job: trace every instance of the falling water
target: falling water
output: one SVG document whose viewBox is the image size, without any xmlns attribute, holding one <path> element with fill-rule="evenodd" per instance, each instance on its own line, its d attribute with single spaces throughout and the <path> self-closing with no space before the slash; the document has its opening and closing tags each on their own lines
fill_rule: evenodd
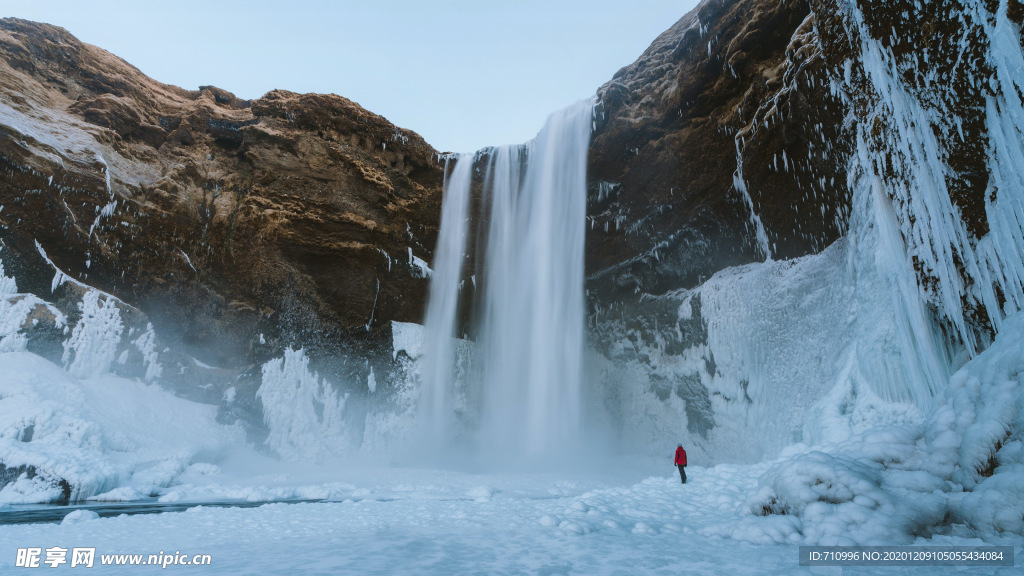
<svg viewBox="0 0 1024 576">
<path fill-rule="evenodd" d="M 485 233 L 482 243 L 482 293 L 478 302 L 479 352 L 483 367 L 480 383 L 472 383 L 481 399 L 477 437 L 488 453 L 502 454 L 502 459 L 534 459 L 561 454 L 578 439 L 581 420 L 581 375 L 584 338 L 583 263 L 586 192 L 586 165 L 594 103 L 585 101 L 552 115 L 537 137 L 527 145 L 498 147 L 487 152 L 489 159 L 484 179 Z M 426 433 L 443 444 L 452 438 L 454 418 L 452 397 L 454 374 L 452 335 L 457 310 L 466 232 L 465 217 L 472 157 L 461 157 L 446 187 L 443 218 L 427 316 L 426 363 L 419 412 Z"/>
<path fill-rule="evenodd" d="M 455 329 L 458 310 L 459 285 L 463 267 L 467 230 L 466 224 L 472 173 L 473 155 L 460 155 L 450 177 L 444 183 L 441 224 L 436 250 L 425 323 L 424 361 L 418 415 L 420 439 L 425 446 L 442 447 L 451 436 L 454 425 L 452 395 L 454 367 Z"/>
<path fill-rule="evenodd" d="M 490 212 L 485 271 L 484 316 L 480 338 L 484 353 L 482 438 L 489 447 L 498 447 L 505 456 L 535 457 L 559 453 L 572 445 L 579 431 L 581 372 L 584 333 L 583 310 L 583 262 L 586 192 L 586 162 L 590 136 L 592 102 L 585 101 L 551 116 L 535 140 L 523 147 L 501 147 L 493 152 L 489 171 Z M 522 177 L 521 165 L 525 158 L 526 170 Z"/>
</svg>

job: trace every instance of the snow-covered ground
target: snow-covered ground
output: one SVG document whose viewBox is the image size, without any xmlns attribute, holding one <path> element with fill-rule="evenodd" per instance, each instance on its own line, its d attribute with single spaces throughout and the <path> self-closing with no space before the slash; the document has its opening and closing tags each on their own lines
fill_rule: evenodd
<svg viewBox="0 0 1024 576">
<path fill-rule="evenodd" d="M 15 547 L 95 547 L 97 556 L 90 573 L 157 572 L 160 567 L 99 566 L 102 554 L 210 554 L 210 566 L 171 566 L 167 569 L 180 574 L 382 574 L 387 573 L 480 574 L 896 574 L 896 568 L 800 568 L 796 544 L 763 544 L 727 537 L 747 514 L 745 504 L 765 466 L 689 467 L 689 484 L 682 485 L 666 457 L 665 472 L 633 483 L 621 469 L 605 474 L 477 474 L 405 468 L 334 470 L 334 481 L 294 491 L 305 496 L 327 496 L 336 501 L 320 503 L 270 504 L 253 509 L 199 507 L 185 512 L 103 518 L 57 524 L 0 526 L 0 570 L 15 566 Z M 920 544 L 981 545 L 981 540 L 939 535 Z M 960 574 L 1017 574 L 1019 563 L 1017 567 L 997 569 L 960 569 Z M 276 493 L 271 487 L 237 487 L 237 496 Z M 282 486 L 297 475 L 283 473 L 277 477 L 261 479 Z M 921 567 L 920 572 L 931 574 L 954 570 Z M 217 489 L 231 494 L 228 480 Z M 1024 553 L 1019 542 L 1015 550 L 1018 558 Z"/>
</svg>

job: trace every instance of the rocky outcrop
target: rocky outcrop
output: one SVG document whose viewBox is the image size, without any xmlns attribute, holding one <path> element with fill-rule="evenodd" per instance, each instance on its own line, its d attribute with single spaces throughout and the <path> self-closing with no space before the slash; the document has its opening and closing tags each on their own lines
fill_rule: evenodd
<svg viewBox="0 0 1024 576">
<path fill-rule="evenodd" d="M 687 293 L 727 267 L 765 260 L 790 258 L 822 251 L 845 232 L 851 206 L 845 168 L 854 144 L 850 128 L 844 121 L 849 107 L 833 90 L 815 34 L 815 17 L 805 0 L 705 1 L 655 40 L 645 53 L 598 90 L 599 103 L 590 154 L 586 269 L 592 343 L 619 367 L 639 363 L 643 375 L 634 375 L 667 408 L 675 397 L 683 401 L 688 433 L 704 440 L 715 426 L 723 403 L 750 401 L 743 389 L 734 400 L 711 384 L 718 370 L 713 352 L 704 349 L 709 334 L 699 298 Z M 694 354 L 704 359 L 681 373 L 650 356 L 650 349 L 679 358 Z"/>
<path fill-rule="evenodd" d="M 724 267 L 763 259 L 793 257 L 822 250 L 842 234 L 849 209 L 844 165 L 852 147 L 851 134 L 843 122 L 848 107 L 832 92 L 824 60 L 816 44 L 814 17 L 806 0 L 736 2 L 706 0 L 657 39 L 638 61 L 624 68 L 597 92 L 600 101 L 589 172 L 592 181 L 589 208 L 592 233 L 588 236 L 587 269 L 596 307 L 606 307 L 639 293 L 660 294 L 683 287 L 693 287 Z"/>
<path fill-rule="evenodd" d="M 4 264 L 25 290 L 48 296 L 55 271 L 41 256 L 42 250 L 68 277 L 112 294 L 146 314 L 166 341 L 180 342 L 188 353 L 209 366 L 242 370 L 291 345 L 334 350 L 387 340 L 390 320 L 421 321 L 427 284 L 425 270 L 413 263 L 413 256 L 429 261 L 438 227 L 443 166 L 423 139 L 339 96 L 274 91 L 248 102 L 212 86 L 190 91 L 156 82 L 112 54 L 80 42 L 61 28 L 6 18 L 0 21 L 0 234 Z"/>
</svg>

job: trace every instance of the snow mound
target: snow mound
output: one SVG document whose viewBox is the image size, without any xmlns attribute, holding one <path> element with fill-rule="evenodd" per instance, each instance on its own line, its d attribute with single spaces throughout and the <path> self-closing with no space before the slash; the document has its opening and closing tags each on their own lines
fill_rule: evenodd
<svg viewBox="0 0 1024 576">
<path fill-rule="evenodd" d="M 106 493 L 113 499 L 123 500 L 160 491 L 174 481 L 188 465 L 216 458 L 230 447 L 244 443 L 243 431 L 215 423 L 216 407 L 183 400 L 155 386 L 108 375 L 81 378 L 68 373 L 48 360 L 27 352 L 6 352 L 0 354 L 0 461 L 7 471 L 16 470 L 16 480 L 0 488 L 0 503 L 35 503 L 77 501 Z"/>
<path fill-rule="evenodd" d="M 921 424 L 874 427 L 836 445 L 779 460 L 759 478 L 757 492 L 746 503 L 752 515 L 777 518 L 769 523 L 747 522 L 733 536 L 757 542 L 772 541 L 824 545 L 863 545 L 909 543 L 914 538 L 948 530 L 951 524 L 962 524 L 987 540 L 996 541 L 1009 534 L 1024 535 L 1024 334 L 1024 312 L 1006 318 L 1002 332 L 988 349 L 958 371 Z"/>
<path fill-rule="evenodd" d="M 87 510 L 83 510 L 76 510 L 66 515 L 61 522 L 61 525 L 67 525 L 80 523 L 98 519 L 99 515 L 95 512 Z"/>
<path fill-rule="evenodd" d="M 412 359 L 416 359 L 422 356 L 424 335 L 424 328 L 420 324 L 391 321 L 392 331 L 393 358 L 397 358 L 398 352 L 404 352 Z"/>
</svg>

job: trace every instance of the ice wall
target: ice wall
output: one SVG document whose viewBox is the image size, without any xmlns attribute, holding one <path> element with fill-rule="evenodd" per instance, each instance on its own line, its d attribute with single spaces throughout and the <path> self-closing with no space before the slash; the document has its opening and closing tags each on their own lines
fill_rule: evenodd
<svg viewBox="0 0 1024 576">
<path fill-rule="evenodd" d="M 903 10 L 851 1 L 839 3 L 855 49 L 833 87 L 849 103 L 856 126 L 856 148 L 849 170 L 853 207 L 848 238 L 856 301 L 888 313 L 871 317 L 859 309 L 849 366 L 869 385 L 867 398 L 843 380 L 848 371 L 840 372 L 835 388 L 804 419 L 818 434 L 804 434 L 817 450 L 784 458 L 759 480 L 760 491 L 749 502 L 752 514 L 765 517 L 740 530 L 808 544 L 864 544 L 910 542 L 917 536 L 968 530 L 990 541 L 1017 542 L 1024 528 L 1022 359 L 1021 311 L 1024 282 L 1024 72 L 1019 25 L 1008 19 L 1009 2 L 907 3 Z M 907 43 L 896 30 L 925 17 L 935 26 L 951 25 L 961 35 L 935 51 Z M 984 144 L 984 151 L 965 174 L 962 145 Z M 879 11 L 888 9 L 900 25 L 878 30 Z M 919 418 L 900 418 L 900 406 L 918 408 Z"/>
<path fill-rule="evenodd" d="M 124 326 L 122 322 L 120 312 L 112 299 L 95 290 L 88 290 L 79 305 L 81 316 L 70 337 L 64 344 L 64 353 L 63 360 L 69 372 L 75 376 L 85 378 L 107 373 L 116 357 Z"/>
<path fill-rule="evenodd" d="M 769 261 L 723 270 L 697 288 L 648 299 L 640 305 L 663 321 L 654 333 L 624 327 L 595 366 L 593 377 L 601 384 L 604 401 L 612 410 L 620 443 L 628 450 L 645 452 L 677 441 L 685 443 L 699 462 L 757 462 L 774 457 L 790 444 L 833 442 L 881 423 L 919 422 L 931 397 L 924 393 L 920 406 L 905 384 L 914 372 L 914 348 L 902 344 L 902 327 L 896 323 L 902 302 L 895 296 L 891 282 L 874 264 L 876 245 L 845 238 L 819 254 L 787 261 Z"/>
<path fill-rule="evenodd" d="M 896 55 L 897 38 L 880 38 L 870 30 L 864 13 L 854 1 L 843 4 L 853 37 L 859 41 L 858 66 L 850 62 L 838 88 L 853 102 L 873 104 L 859 115 L 857 133 L 858 153 L 853 162 L 855 194 L 872 190 L 877 210 L 891 212 L 894 231 L 880 233 L 883 243 L 898 235 L 904 246 L 892 246 L 888 251 L 916 266 L 918 286 L 901 288 L 907 301 L 919 301 L 936 308 L 941 319 L 950 326 L 953 340 L 972 356 L 977 354 L 1000 329 L 1003 318 L 1024 305 L 1024 175 L 1021 171 L 1024 111 L 1020 94 L 1024 79 L 1019 26 L 1007 18 L 1008 2 L 1000 2 L 994 15 L 985 9 L 990 3 L 968 0 L 945 16 L 952 22 L 958 22 L 964 35 L 956 40 L 960 56 L 950 77 L 940 77 L 926 55 Z M 985 108 L 981 114 L 988 143 L 983 168 L 988 178 L 984 194 L 984 225 L 970 231 L 963 209 L 956 201 L 950 178 L 963 177 L 952 167 L 957 151 L 949 140 L 964 137 L 964 116 L 972 111 L 952 107 L 975 92 Z"/>
</svg>

